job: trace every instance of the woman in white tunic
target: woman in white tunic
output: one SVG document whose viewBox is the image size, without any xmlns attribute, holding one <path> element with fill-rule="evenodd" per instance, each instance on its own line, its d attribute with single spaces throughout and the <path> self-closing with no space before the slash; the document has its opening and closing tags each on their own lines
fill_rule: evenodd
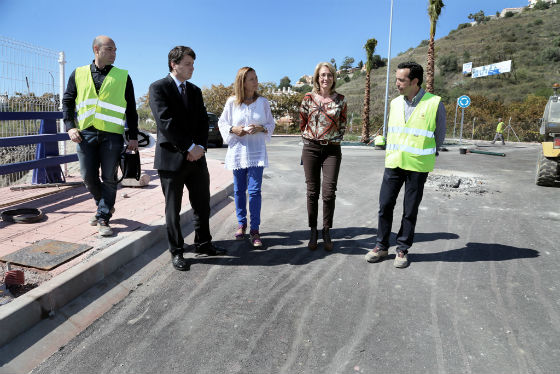
<svg viewBox="0 0 560 374">
<path fill-rule="evenodd" d="M 229 97 L 219 120 L 219 127 L 223 138 L 228 144 L 228 149 L 225 160 L 225 168 L 233 171 L 234 183 L 234 193 L 238 228 L 235 234 L 235 239 L 244 239 L 247 227 L 247 192 L 249 197 L 250 229 L 250 239 L 253 247 L 261 247 L 262 243 L 259 232 L 261 203 L 261 189 L 263 173 L 263 169 L 268 166 L 266 144 L 270 141 L 275 125 L 268 100 L 258 94 L 258 80 L 255 70 L 249 67 L 244 67 L 238 70 L 234 85 L 234 96 Z"/>
</svg>

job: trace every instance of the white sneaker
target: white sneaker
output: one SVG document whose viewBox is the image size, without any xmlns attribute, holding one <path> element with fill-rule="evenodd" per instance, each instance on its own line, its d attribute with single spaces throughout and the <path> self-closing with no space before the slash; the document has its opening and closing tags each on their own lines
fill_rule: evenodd
<svg viewBox="0 0 560 374">
<path fill-rule="evenodd" d="M 95 215 L 91 217 L 88 222 L 90 226 L 97 226 L 98 220 L 98 219 Z M 115 210 L 114 206 L 110 211 L 111 215 L 114 214 Z"/>
<path fill-rule="evenodd" d="M 113 231 L 112 229 L 107 222 L 103 220 L 99 220 L 97 224 L 99 234 L 102 236 L 109 236 L 113 235 Z"/>
<path fill-rule="evenodd" d="M 388 256 L 388 250 L 382 250 L 380 247 L 376 246 L 373 250 L 369 251 L 365 256 L 366 261 L 372 263 L 378 262 L 379 261 L 384 257 Z"/>
<path fill-rule="evenodd" d="M 409 263 L 406 252 L 400 251 L 398 252 L 397 253 L 394 262 L 394 266 L 397 268 L 404 268 L 408 266 L 410 264 Z"/>
</svg>

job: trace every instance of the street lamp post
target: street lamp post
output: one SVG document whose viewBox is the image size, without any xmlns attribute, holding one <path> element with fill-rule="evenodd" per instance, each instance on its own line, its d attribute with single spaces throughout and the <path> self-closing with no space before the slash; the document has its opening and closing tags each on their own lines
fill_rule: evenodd
<svg viewBox="0 0 560 374">
<path fill-rule="evenodd" d="M 390 21 L 389 34 L 388 55 L 387 72 L 386 79 L 385 102 L 383 122 L 383 135 L 386 139 L 387 129 L 387 120 L 388 98 L 389 83 L 390 65 L 391 48 L 392 30 L 393 8 L 393 0 L 391 0 Z"/>
</svg>

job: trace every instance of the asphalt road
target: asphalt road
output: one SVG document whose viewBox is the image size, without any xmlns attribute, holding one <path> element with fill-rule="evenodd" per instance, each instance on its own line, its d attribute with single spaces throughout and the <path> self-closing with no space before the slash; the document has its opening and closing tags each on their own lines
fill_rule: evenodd
<svg viewBox="0 0 560 374">
<path fill-rule="evenodd" d="M 378 195 L 383 168 L 383 152 L 363 147 L 344 148 L 338 191 L 333 235 L 335 251 L 308 251 L 305 203 L 305 186 L 300 159 L 301 146 L 297 138 L 275 138 L 269 148 L 270 168 L 265 171 L 261 231 L 266 248 L 255 252 L 247 243 L 232 240 L 236 225 L 233 203 L 229 202 L 211 218 L 214 240 L 231 251 L 228 258 L 193 258 L 190 272 L 177 272 L 166 262 L 127 297 L 36 369 L 34 373 L 470 373 L 560 373 L 560 189 L 538 187 L 533 183 L 537 145 L 508 145 L 483 148 L 506 152 L 506 158 L 475 154 L 460 155 L 456 147 L 439 155 L 432 181 L 426 188 L 418 220 L 415 243 L 409 254 L 411 265 L 405 269 L 393 268 L 394 251 L 388 260 L 375 264 L 366 263 L 363 256 L 374 244 L 377 222 Z M 461 177 L 464 189 L 441 186 L 448 175 L 451 182 Z M 223 159 L 226 148 L 210 150 L 209 157 Z M 398 200 L 393 231 L 397 232 L 401 209 Z"/>
</svg>

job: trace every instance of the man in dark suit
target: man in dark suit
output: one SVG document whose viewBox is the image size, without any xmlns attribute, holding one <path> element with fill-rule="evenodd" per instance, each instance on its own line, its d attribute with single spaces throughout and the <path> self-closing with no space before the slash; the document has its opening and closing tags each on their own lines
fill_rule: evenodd
<svg viewBox="0 0 560 374">
<path fill-rule="evenodd" d="M 170 51 L 168 56 L 169 76 L 152 83 L 149 89 L 149 97 L 150 107 L 157 125 L 157 139 L 154 166 L 158 171 L 165 200 L 165 212 L 168 241 L 174 267 L 179 270 L 189 270 L 189 262 L 183 258 L 184 242 L 180 224 L 180 213 L 184 186 L 188 188 L 190 202 L 194 212 L 195 243 L 196 253 L 213 256 L 226 253 L 212 244 L 209 227 L 210 205 L 209 175 L 205 157 L 208 134 L 208 119 L 200 88 L 187 81 L 192 76 L 196 55 L 190 47 L 178 46 Z"/>
</svg>

